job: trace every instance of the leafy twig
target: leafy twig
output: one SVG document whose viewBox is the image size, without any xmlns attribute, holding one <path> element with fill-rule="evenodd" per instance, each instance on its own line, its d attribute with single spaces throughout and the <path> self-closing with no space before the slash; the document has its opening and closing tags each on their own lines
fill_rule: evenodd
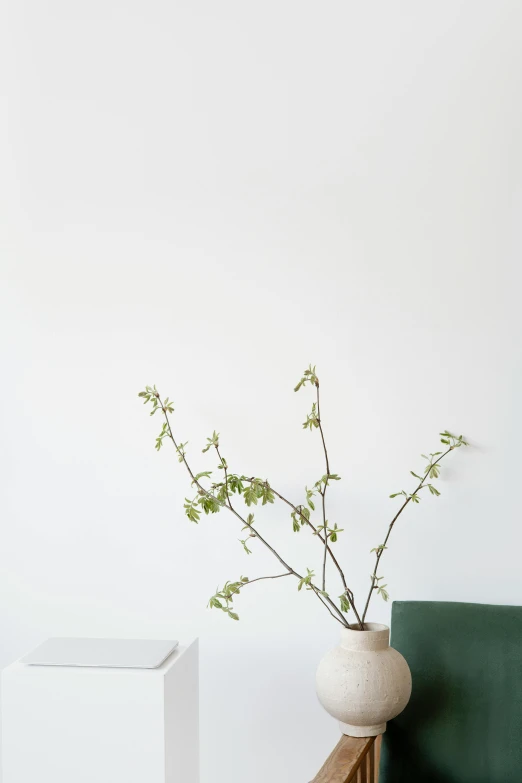
<svg viewBox="0 0 522 783">
<path fill-rule="evenodd" d="M 326 593 L 326 568 L 327 556 L 330 555 L 340 574 L 345 590 L 344 594 L 347 598 L 353 609 L 360 627 L 362 630 L 362 622 L 356 609 L 353 594 L 347 587 L 344 574 L 328 544 L 329 535 L 326 516 L 326 490 L 330 479 L 339 480 L 338 475 L 330 473 L 329 457 L 322 425 L 320 405 L 320 385 L 315 366 L 310 365 L 304 372 L 303 376 L 294 389 L 296 392 L 308 383 L 316 387 L 316 402 L 313 403 L 311 412 L 304 423 L 303 428 L 312 430 L 318 428 L 321 436 L 326 466 L 326 473 L 322 480 L 317 482 L 315 486 L 321 497 L 324 537 L 320 536 L 310 521 L 309 514 L 304 516 L 302 508 L 298 509 L 279 495 L 279 497 L 293 507 L 295 513 L 306 519 L 307 524 L 314 529 L 314 533 L 318 535 L 323 544 L 322 581 L 322 590 Z M 314 491 L 307 491 L 307 499 L 310 504 L 310 496 Z"/>
<path fill-rule="evenodd" d="M 308 414 L 303 427 L 308 428 L 312 431 L 314 427 L 319 429 L 321 437 L 326 465 L 326 476 L 329 477 L 330 471 L 328 454 L 321 419 L 319 381 L 316 371 L 316 367 L 310 365 L 293 391 L 299 391 L 300 388 L 310 382 L 316 388 L 316 401 L 313 405 L 311 414 Z M 328 551 L 328 541 L 326 511 L 326 491 L 328 484 L 328 477 L 318 489 L 321 496 L 322 505 L 323 527 L 325 532 L 324 539 L 322 575 L 322 590 L 326 591 L 326 563 Z"/>
<path fill-rule="evenodd" d="M 422 455 L 429 463 L 422 476 L 411 471 L 412 475 L 421 480 L 411 495 L 402 490 L 389 496 L 393 498 L 402 495 L 406 498 L 389 525 L 387 533 L 383 543 L 374 549 L 376 556 L 375 565 L 371 577 L 371 584 L 362 617 L 362 623 L 364 624 L 372 594 L 376 589 L 387 601 L 388 595 L 386 591 L 382 592 L 384 586 L 379 588 L 378 582 L 383 577 L 376 577 L 380 561 L 387 544 L 396 521 L 410 502 L 418 503 L 420 499 L 418 493 L 427 486 L 432 494 L 439 496 L 440 492 L 433 485 L 425 483 L 428 478 L 438 478 L 440 471 L 439 463 L 455 448 L 468 445 L 462 435 L 456 437 L 446 430 L 440 434 L 442 444 L 448 445 L 448 449 L 444 452 L 431 453 L 429 457 Z"/>
<path fill-rule="evenodd" d="M 221 590 L 218 589 L 214 595 L 210 599 L 208 605 L 211 608 L 217 608 L 223 610 L 232 619 L 239 620 L 239 616 L 231 609 L 234 594 L 239 594 L 240 590 L 246 586 L 262 580 L 276 579 L 284 577 L 291 576 L 291 572 L 284 572 L 286 573 L 270 576 L 258 577 L 250 581 L 247 577 L 241 576 L 239 581 L 235 582 L 226 582 L 224 586 Z"/>
<path fill-rule="evenodd" d="M 204 474 L 194 474 L 186 458 L 185 451 L 180 449 L 174 437 L 168 414 L 174 412 L 171 403 L 168 408 L 162 401 L 159 393 L 155 387 L 147 387 L 139 396 L 144 398 L 146 403 L 151 401 L 153 406 L 151 416 L 158 410 L 162 410 L 166 423 L 168 436 L 172 441 L 181 462 L 183 462 L 192 480 L 201 496 L 208 499 L 213 508 L 214 503 L 221 507 L 226 507 L 246 526 L 254 533 L 256 538 L 267 547 L 278 560 L 288 573 L 300 580 L 304 578 L 288 564 L 266 540 L 253 525 L 243 518 L 232 505 L 228 493 L 228 481 L 226 492 L 228 503 L 218 498 L 201 484 L 198 477 Z M 325 592 L 311 583 L 310 587 L 329 612 L 333 616 L 344 626 L 348 625 L 340 610 Z M 215 431 L 207 444 L 206 450 L 212 446 L 219 448 L 219 436 Z M 263 502 L 272 502 L 269 494 L 265 493 Z M 223 468 L 225 463 L 221 460 Z M 193 500 L 191 506 L 195 507 Z M 192 520 L 197 522 L 198 518 Z"/>
</svg>

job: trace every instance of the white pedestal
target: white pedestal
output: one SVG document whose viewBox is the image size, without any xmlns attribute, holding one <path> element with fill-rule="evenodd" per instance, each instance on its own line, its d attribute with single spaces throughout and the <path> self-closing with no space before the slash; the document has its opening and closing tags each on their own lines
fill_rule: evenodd
<svg viewBox="0 0 522 783">
<path fill-rule="evenodd" d="M 198 640 L 187 646 L 179 646 L 158 669 L 135 669 L 32 666 L 16 662 L 2 672 L 2 689 L 3 783 L 199 783 L 198 694 Z"/>
</svg>

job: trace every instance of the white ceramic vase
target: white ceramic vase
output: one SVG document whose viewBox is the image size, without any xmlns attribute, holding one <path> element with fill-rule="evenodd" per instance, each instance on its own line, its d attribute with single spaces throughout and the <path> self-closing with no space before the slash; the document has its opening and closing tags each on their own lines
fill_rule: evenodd
<svg viewBox="0 0 522 783">
<path fill-rule="evenodd" d="M 342 629 L 340 645 L 327 653 L 319 664 L 316 676 L 316 687 L 319 700 L 327 712 L 338 720 L 342 733 L 355 737 L 375 736 L 386 731 L 386 722 L 401 713 L 410 699 L 412 683 L 409 667 L 402 655 L 389 646 L 389 628 L 385 625 L 366 623 L 364 632 L 353 628 Z"/>
</svg>

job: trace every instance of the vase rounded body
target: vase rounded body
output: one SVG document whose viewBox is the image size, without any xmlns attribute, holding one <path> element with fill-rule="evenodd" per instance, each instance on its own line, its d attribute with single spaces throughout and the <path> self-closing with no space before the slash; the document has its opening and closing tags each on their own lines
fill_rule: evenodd
<svg viewBox="0 0 522 783">
<path fill-rule="evenodd" d="M 343 733 L 355 737 L 375 736 L 386 731 L 386 722 L 401 713 L 410 699 L 412 684 L 410 670 L 403 656 L 389 645 L 389 628 L 385 625 L 366 623 L 364 631 L 347 628 L 342 630 L 340 644 L 324 656 L 318 666 L 316 677 L 316 690 L 320 702 L 327 712 L 338 720 Z"/>
</svg>

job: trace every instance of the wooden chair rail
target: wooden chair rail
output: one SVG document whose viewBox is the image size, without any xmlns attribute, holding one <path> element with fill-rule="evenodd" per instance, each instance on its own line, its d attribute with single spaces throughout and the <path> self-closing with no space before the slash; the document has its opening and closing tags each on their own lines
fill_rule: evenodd
<svg viewBox="0 0 522 783">
<path fill-rule="evenodd" d="M 343 736 L 335 748 L 327 759 L 311 783 L 378 783 L 378 775 L 381 740 L 381 736 L 368 738 L 355 738 Z"/>
</svg>

